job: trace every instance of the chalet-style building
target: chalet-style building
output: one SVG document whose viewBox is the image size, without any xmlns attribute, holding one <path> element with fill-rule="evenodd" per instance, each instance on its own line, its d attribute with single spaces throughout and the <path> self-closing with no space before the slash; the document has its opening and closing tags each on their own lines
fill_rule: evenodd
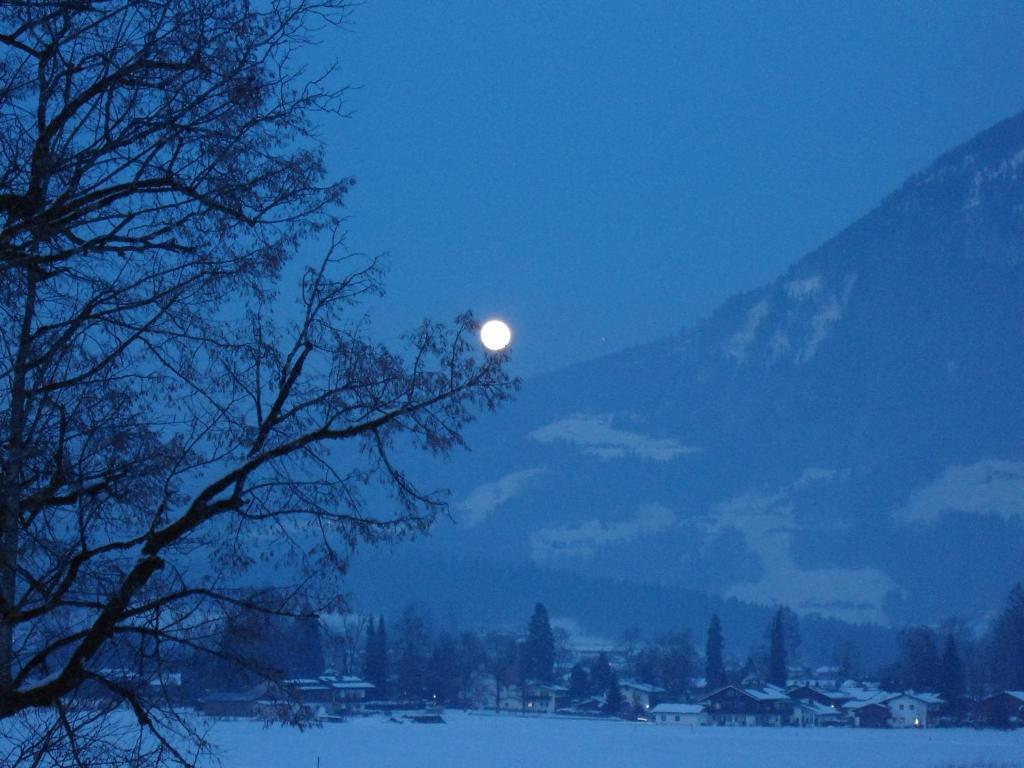
<svg viewBox="0 0 1024 768">
<path fill-rule="evenodd" d="M 805 684 L 788 689 L 789 698 L 799 701 L 811 702 L 839 710 L 852 696 L 841 691 L 826 689 L 818 686 Z"/>
<path fill-rule="evenodd" d="M 525 692 L 525 709 L 529 712 L 540 712 L 553 713 L 569 704 L 569 689 L 565 686 L 557 684 L 538 681 L 527 681 Z"/>
<path fill-rule="evenodd" d="M 1004 690 L 987 697 L 980 702 L 980 720 L 985 725 L 1002 728 L 1019 727 L 1024 725 L 1024 691 L 1016 690 Z"/>
<path fill-rule="evenodd" d="M 797 700 L 795 704 L 791 724 L 801 727 L 818 727 L 842 724 L 846 718 L 844 711 L 840 708 L 819 703 L 815 701 Z"/>
<path fill-rule="evenodd" d="M 705 725 L 705 707 L 700 704 L 676 703 L 661 703 L 652 707 L 647 717 L 650 721 L 660 725 L 691 726 Z"/>
<path fill-rule="evenodd" d="M 665 689 L 656 685 L 633 681 L 622 681 L 619 686 L 624 705 L 634 710 L 649 711 L 659 702 L 660 698 L 665 693 Z"/>
<path fill-rule="evenodd" d="M 339 676 L 328 673 L 315 678 L 296 678 L 283 680 L 283 688 L 284 696 L 277 697 L 303 705 L 313 712 L 321 708 L 331 713 L 360 708 L 376 688 L 373 684 L 354 676 Z"/>
<path fill-rule="evenodd" d="M 894 693 L 882 691 L 869 698 L 851 700 L 844 705 L 844 709 L 849 713 L 857 727 L 926 728 L 935 725 L 943 703 L 942 699 L 935 693 Z M 883 717 L 880 708 L 884 708 L 887 714 Z"/>
<path fill-rule="evenodd" d="M 227 691 L 211 693 L 198 701 L 198 710 L 203 714 L 209 717 L 224 718 L 250 718 L 254 716 L 257 703 L 265 694 L 266 687 L 262 686 L 245 692 L 233 692 Z"/>
<path fill-rule="evenodd" d="M 772 726 L 789 725 L 792 719 L 795 703 L 782 689 L 770 685 L 758 688 L 730 685 L 719 689 L 698 700 L 705 705 L 707 723 L 715 725 L 734 726 Z"/>
<path fill-rule="evenodd" d="M 884 703 L 876 700 L 854 700 L 846 704 L 844 708 L 850 717 L 854 726 L 862 728 L 889 728 L 889 709 Z"/>
<path fill-rule="evenodd" d="M 282 681 L 285 696 L 282 697 L 307 706 L 321 705 L 326 707 L 333 703 L 333 697 L 334 693 L 330 683 L 318 678 L 294 678 Z"/>
<path fill-rule="evenodd" d="M 376 688 L 373 684 L 354 676 L 342 676 L 335 679 L 331 684 L 334 693 L 333 700 L 336 707 L 351 709 L 361 707 L 367 700 L 371 698 Z"/>
</svg>

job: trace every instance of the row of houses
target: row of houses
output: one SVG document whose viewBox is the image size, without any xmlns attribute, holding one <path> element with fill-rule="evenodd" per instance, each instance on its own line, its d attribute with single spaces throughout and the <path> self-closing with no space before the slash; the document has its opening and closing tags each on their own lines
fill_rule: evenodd
<svg viewBox="0 0 1024 768">
<path fill-rule="evenodd" d="M 328 673 L 314 678 L 298 678 L 282 680 L 280 684 L 265 683 L 245 691 L 228 691 L 211 693 L 197 701 L 197 708 L 206 715 L 213 717 L 260 717 L 266 719 L 288 719 L 313 717 L 323 719 L 362 709 L 376 687 L 361 678 Z"/>
<path fill-rule="evenodd" d="M 884 728 L 924 728 L 969 722 L 976 725 L 1011 726 L 1024 725 L 1024 691 L 1002 691 L 975 704 L 967 717 L 964 702 L 948 703 L 935 693 L 909 691 L 893 692 L 853 683 L 835 689 L 810 684 L 792 685 L 785 689 L 770 685 L 728 685 L 687 702 L 664 701 L 665 690 L 655 685 L 627 680 L 620 683 L 621 714 L 667 725 L 772 726 L 818 727 L 837 726 Z M 566 686 L 529 680 L 522 690 L 516 685 L 497 687 L 492 679 L 483 681 L 474 693 L 473 705 L 481 709 L 534 713 L 592 714 L 607 713 L 606 697 L 595 696 L 573 701 Z"/>
<path fill-rule="evenodd" d="M 614 714 L 633 717 L 662 725 L 715 726 L 925 728 L 954 723 L 1011 727 L 1024 725 L 1024 691 L 1002 691 L 964 708 L 964 702 L 946 703 L 936 693 L 908 691 L 894 692 L 852 682 L 833 688 L 807 683 L 781 687 L 759 684 L 728 685 L 686 702 L 665 701 L 666 690 L 658 686 L 628 679 L 620 683 L 621 711 L 609 713 L 604 695 L 572 700 L 568 687 L 557 683 L 528 680 L 525 685 L 498 685 L 493 676 L 480 676 L 468 704 L 476 708 L 521 713 Z M 423 706 L 428 702 L 374 702 L 374 685 L 359 678 L 328 673 L 317 677 L 285 680 L 276 685 L 266 684 L 246 691 L 209 694 L 198 702 L 198 708 L 208 716 L 282 718 L 305 717 L 328 718 L 366 709 L 394 709 Z"/>
<path fill-rule="evenodd" d="M 829 689 L 806 685 L 784 689 L 773 686 L 748 687 L 729 685 L 700 698 L 694 703 L 658 703 L 651 708 L 647 719 L 662 725 L 778 726 L 818 727 L 837 726 L 884 728 L 926 728 L 963 722 L 951 716 L 952 707 L 935 693 L 910 691 L 894 692 L 859 686 Z M 977 702 L 971 724 L 1007 727 L 1024 725 L 1024 691 L 1003 691 Z"/>
</svg>

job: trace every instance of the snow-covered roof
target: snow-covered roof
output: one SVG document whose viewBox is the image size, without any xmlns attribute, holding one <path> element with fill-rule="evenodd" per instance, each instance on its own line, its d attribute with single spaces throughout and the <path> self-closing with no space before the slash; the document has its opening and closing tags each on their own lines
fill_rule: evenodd
<svg viewBox="0 0 1024 768">
<path fill-rule="evenodd" d="M 888 692 L 883 691 L 876 687 L 868 687 L 857 685 L 848 685 L 844 684 L 840 689 L 841 693 L 846 695 L 853 699 L 863 701 L 874 699 L 883 694 L 888 696 Z"/>
<path fill-rule="evenodd" d="M 557 693 L 569 692 L 569 688 L 563 685 L 547 682 L 535 681 L 527 681 L 527 685 L 532 688 Z"/>
<path fill-rule="evenodd" d="M 761 688 L 745 687 L 733 685 L 729 685 L 718 689 L 701 697 L 700 700 L 703 701 L 713 697 L 722 691 L 732 688 L 757 701 L 789 701 L 790 699 L 785 690 L 773 685 L 767 685 Z"/>
<path fill-rule="evenodd" d="M 876 691 L 874 696 L 861 699 L 854 699 L 843 705 L 845 709 L 853 711 L 869 706 L 876 705 L 885 706 L 889 700 L 894 698 L 899 695 L 886 692 L 880 692 Z"/>
<path fill-rule="evenodd" d="M 782 700 L 789 700 L 789 697 L 785 690 L 773 685 L 767 685 L 762 688 L 744 688 L 743 690 L 753 698 L 761 701 Z"/>
<path fill-rule="evenodd" d="M 704 710 L 704 706 L 699 704 L 677 703 L 663 703 L 657 705 L 650 710 L 650 714 L 701 714 Z"/>
<path fill-rule="evenodd" d="M 826 689 L 815 685 L 805 684 L 807 685 L 795 686 L 788 691 L 790 695 L 804 689 L 824 697 L 834 700 L 844 700 L 850 698 L 849 694 L 842 692 Z"/>
<path fill-rule="evenodd" d="M 664 693 L 665 689 L 659 686 L 651 684 L 629 680 L 620 682 L 620 688 L 628 688 L 647 693 Z"/>
<path fill-rule="evenodd" d="M 373 684 L 356 678 L 346 678 L 339 682 L 333 683 L 331 687 L 335 689 L 347 690 L 372 689 L 376 687 Z"/>
</svg>

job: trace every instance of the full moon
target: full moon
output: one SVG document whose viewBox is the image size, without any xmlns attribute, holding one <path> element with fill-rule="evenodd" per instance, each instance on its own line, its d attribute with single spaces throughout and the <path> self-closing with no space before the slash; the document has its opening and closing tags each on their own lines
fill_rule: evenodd
<svg viewBox="0 0 1024 768">
<path fill-rule="evenodd" d="M 507 347 L 511 339 L 511 329 L 506 323 L 500 320 L 493 319 L 488 321 L 481 326 L 480 335 L 481 341 L 488 350 L 495 351 L 499 351 Z"/>
</svg>

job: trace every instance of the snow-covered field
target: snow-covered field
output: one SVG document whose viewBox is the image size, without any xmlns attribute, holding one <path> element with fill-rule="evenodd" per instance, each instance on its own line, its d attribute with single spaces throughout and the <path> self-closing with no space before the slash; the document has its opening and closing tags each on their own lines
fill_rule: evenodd
<svg viewBox="0 0 1024 768">
<path fill-rule="evenodd" d="M 260 766 L 284 766 L 300 768 L 415 768 L 421 766 L 444 768 L 517 768 L 535 766 L 598 768 L 678 768 L 689 766 L 704 768 L 968 768 L 1024 768 L 1024 731 L 1006 732 L 953 729 L 885 731 L 848 729 L 682 728 L 641 723 L 447 713 L 443 725 L 396 723 L 379 718 L 355 719 L 302 732 L 248 721 L 217 722 L 209 736 L 222 747 L 223 768 L 256 768 Z"/>
</svg>

